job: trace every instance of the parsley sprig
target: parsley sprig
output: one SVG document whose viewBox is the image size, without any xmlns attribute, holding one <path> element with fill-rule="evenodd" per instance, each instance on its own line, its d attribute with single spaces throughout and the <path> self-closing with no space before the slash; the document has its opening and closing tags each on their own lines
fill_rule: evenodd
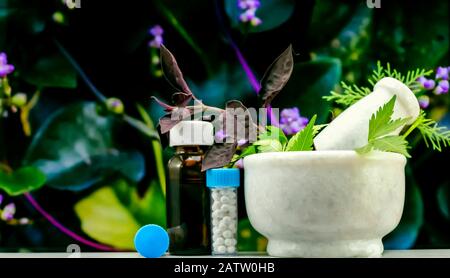
<svg viewBox="0 0 450 278">
<path fill-rule="evenodd" d="M 397 79 L 402 82 L 406 85 L 415 93 L 419 93 L 421 89 L 417 79 L 422 76 L 426 76 L 430 75 L 433 71 L 431 70 L 419 69 L 408 71 L 405 75 L 394 69 L 393 70 L 388 62 L 385 67 L 381 65 L 381 61 L 378 61 L 376 70 L 375 68 L 372 73 L 368 80 L 369 84 L 373 86 L 380 80 L 385 77 L 391 77 Z M 349 85 L 344 82 L 341 82 L 342 92 L 331 91 L 331 95 L 322 97 L 327 101 L 336 103 L 347 107 L 353 104 L 359 100 L 372 92 L 372 91 L 369 87 L 365 87 L 354 85 Z"/>
<path fill-rule="evenodd" d="M 357 153 L 363 154 L 367 153 L 373 150 L 373 149 L 381 151 L 400 153 L 407 157 L 410 157 L 408 150 L 408 142 L 403 136 L 397 135 L 392 135 L 392 133 L 405 125 L 411 118 L 406 118 L 392 119 L 396 98 L 394 95 L 388 102 L 379 108 L 375 114 L 373 114 L 369 122 L 368 143 L 366 146 L 356 149 Z"/>
</svg>

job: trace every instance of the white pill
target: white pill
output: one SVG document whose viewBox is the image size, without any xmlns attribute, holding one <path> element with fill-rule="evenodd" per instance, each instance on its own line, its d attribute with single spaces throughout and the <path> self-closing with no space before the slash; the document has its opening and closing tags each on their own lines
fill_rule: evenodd
<svg viewBox="0 0 450 278">
<path fill-rule="evenodd" d="M 214 244 L 217 244 L 222 245 L 226 242 L 225 241 L 223 237 L 218 237 L 215 241 L 214 239 Z"/>
<path fill-rule="evenodd" d="M 226 196 L 230 199 L 236 199 L 236 194 L 234 192 L 230 191 L 226 193 L 225 192 L 225 196 Z"/>
<path fill-rule="evenodd" d="M 237 242 L 236 239 L 232 238 L 233 239 L 227 239 L 224 241 L 225 245 L 229 247 L 231 246 L 235 246 Z"/>
<path fill-rule="evenodd" d="M 219 225 L 220 221 L 219 218 L 213 218 L 212 223 L 213 226 L 215 226 Z"/>
<path fill-rule="evenodd" d="M 212 198 L 215 200 L 219 199 L 221 194 L 217 190 L 213 190 L 212 194 Z"/>
<path fill-rule="evenodd" d="M 229 204 L 230 202 L 230 198 L 227 197 L 227 196 L 223 196 L 220 198 L 220 202 L 224 204 Z"/>
<path fill-rule="evenodd" d="M 225 216 L 221 219 L 220 223 L 223 223 L 228 225 L 229 224 L 232 222 L 232 218 L 229 216 Z"/>
<path fill-rule="evenodd" d="M 236 248 L 234 246 L 231 246 L 227 247 L 227 253 L 230 253 L 231 254 L 236 252 Z"/>
<path fill-rule="evenodd" d="M 220 236 L 222 235 L 214 234 L 213 233 L 212 240 L 214 242 L 218 240 L 220 239 L 218 238 L 222 238 L 222 239 L 224 238 Z"/>
<path fill-rule="evenodd" d="M 226 246 L 222 245 L 220 246 L 218 246 L 216 250 L 217 250 L 217 252 L 221 253 L 225 253 L 227 250 Z"/>
<path fill-rule="evenodd" d="M 230 209 L 234 208 L 232 206 L 227 204 L 223 204 L 220 208 L 220 210 L 225 211 L 223 212 L 227 211 L 227 213 Z"/>
<path fill-rule="evenodd" d="M 232 223 L 228 225 L 228 230 L 232 231 L 236 231 L 236 224 L 234 223 Z"/>
<path fill-rule="evenodd" d="M 232 231 L 228 230 L 224 230 L 222 234 L 224 238 L 229 239 L 227 238 L 232 238 L 233 236 L 233 235 Z"/>
<path fill-rule="evenodd" d="M 220 210 L 216 210 L 218 211 L 213 211 L 212 216 L 214 218 L 220 218 L 224 216 L 224 213 Z"/>
<path fill-rule="evenodd" d="M 237 212 L 237 211 L 236 207 L 232 206 L 230 206 L 230 208 L 228 210 L 228 214 L 232 216 L 234 216 Z"/>
<path fill-rule="evenodd" d="M 218 227 L 219 229 L 223 231 L 227 229 L 228 228 L 228 224 L 223 222 L 224 221 L 221 221 Z"/>
<path fill-rule="evenodd" d="M 216 210 L 221 209 L 222 205 L 223 206 L 220 202 L 216 201 L 215 200 L 212 206 L 212 210 Z"/>
</svg>

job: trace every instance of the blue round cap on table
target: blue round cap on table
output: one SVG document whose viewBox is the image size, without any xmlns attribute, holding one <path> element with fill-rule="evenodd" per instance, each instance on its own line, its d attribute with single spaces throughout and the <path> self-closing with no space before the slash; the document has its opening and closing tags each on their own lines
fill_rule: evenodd
<svg viewBox="0 0 450 278">
<path fill-rule="evenodd" d="M 217 169 L 210 169 L 206 171 L 206 183 L 207 187 L 213 188 L 218 187 L 239 187 L 240 183 L 240 170 L 237 168 L 219 168 Z"/>
<path fill-rule="evenodd" d="M 138 253 L 147 258 L 156 258 L 160 257 L 165 254 L 169 246 L 169 237 L 165 229 L 157 225 L 151 224 L 142 227 L 138 230 L 135 236 L 134 241 L 135 247 Z"/>
</svg>

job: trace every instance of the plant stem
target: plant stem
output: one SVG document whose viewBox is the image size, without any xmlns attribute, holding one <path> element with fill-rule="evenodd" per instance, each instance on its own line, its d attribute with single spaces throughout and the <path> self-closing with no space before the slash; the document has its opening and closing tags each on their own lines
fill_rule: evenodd
<svg viewBox="0 0 450 278">
<path fill-rule="evenodd" d="M 55 43 L 58 48 L 61 52 L 75 69 L 83 80 L 93 93 L 98 99 L 100 101 L 104 103 L 105 103 L 107 99 L 96 87 L 90 80 L 82 69 L 75 60 L 61 44 L 56 40 L 55 39 Z"/>
<path fill-rule="evenodd" d="M 166 19 L 175 29 L 180 35 L 196 53 L 201 59 L 205 67 L 208 76 L 212 76 L 213 74 L 212 68 L 208 61 L 206 61 L 208 60 L 203 58 L 203 52 L 200 48 L 189 35 L 185 28 L 183 27 L 175 16 L 162 2 L 163 1 L 156 0 L 155 4 L 162 14 Z"/>
<path fill-rule="evenodd" d="M 405 140 L 409 134 L 413 131 L 420 125 L 421 121 L 419 121 L 420 117 L 408 128 L 408 130 L 402 135 Z"/>
<path fill-rule="evenodd" d="M 77 241 L 93 248 L 104 251 L 118 251 L 115 248 L 94 242 L 86 239 L 78 235 L 64 226 L 60 223 L 52 216 L 42 208 L 39 204 L 33 197 L 30 193 L 25 193 L 24 195 L 25 197 L 32 206 L 41 214 L 54 226 L 59 230 L 68 236 Z"/>
</svg>

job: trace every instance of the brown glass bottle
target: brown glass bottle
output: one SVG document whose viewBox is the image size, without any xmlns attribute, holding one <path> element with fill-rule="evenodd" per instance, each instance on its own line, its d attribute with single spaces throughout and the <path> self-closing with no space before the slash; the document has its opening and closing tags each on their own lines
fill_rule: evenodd
<svg viewBox="0 0 450 278">
<path fill-rule="evenodd" d="M 211 253 L 211 246 L 209 237 L 210 233 L 210 200 L 206 185 L 205 173 L 201 171 L 203 155 L 205 147 L 197 146 L 177 146 L 175 154 L 168 163 L 168 177 L 166 198 L 168 231 L 170 239 L 170 244 L 169 251 L 171 254 L 184 255 L 199 255 Z"/>
</svg>

